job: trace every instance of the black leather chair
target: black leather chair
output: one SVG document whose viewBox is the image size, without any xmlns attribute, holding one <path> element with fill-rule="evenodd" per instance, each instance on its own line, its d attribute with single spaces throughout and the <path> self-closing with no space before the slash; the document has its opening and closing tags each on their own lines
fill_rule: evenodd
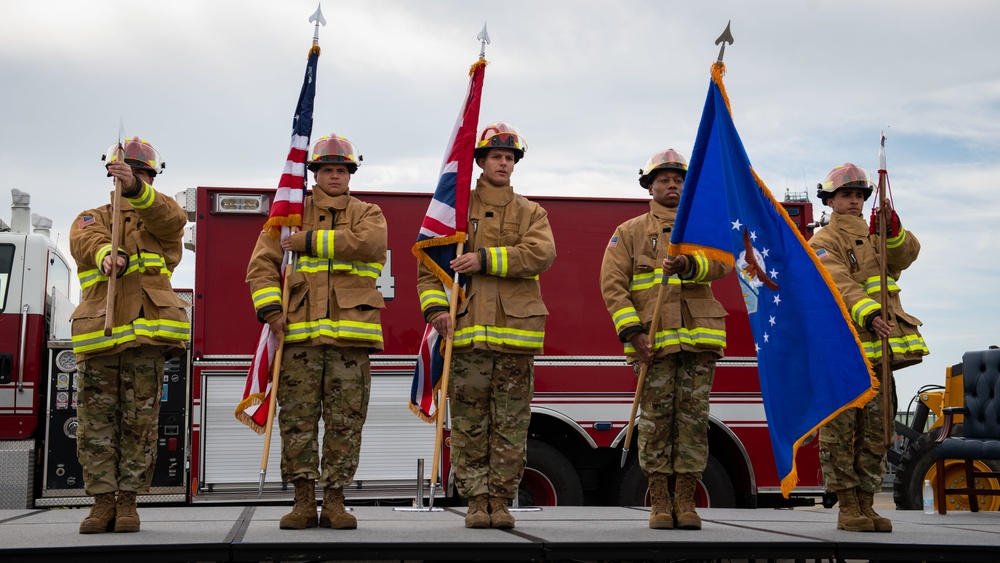
<svg viewBox="0 0 1000 563">
<path fill-rule="evenodd" d="M 935 486 L 939 514 L 947 513 L 947 494 L 968 495 L 970 510 L 976 512 L 979 508 L 977 496 L 1000 496 L 1000 489 L 975 489 L 975 479 L 1000 478 L 1000 471 L 977 471 L 973 464 L 974 460 L 1000 460 L 1000 349 L 968 352 L 963 355 L 963 367 L 964 407 L 952 407 L 943 409 L 944 423 L 935 451 L 937 476 Z M 964 460 L 966 488 L 947 488 L 945 481 L 945 460 Z M 964 415 L 963 436 L 951 436 L 954 426 L 953 420 L 955 413 Z"/>
</svg>

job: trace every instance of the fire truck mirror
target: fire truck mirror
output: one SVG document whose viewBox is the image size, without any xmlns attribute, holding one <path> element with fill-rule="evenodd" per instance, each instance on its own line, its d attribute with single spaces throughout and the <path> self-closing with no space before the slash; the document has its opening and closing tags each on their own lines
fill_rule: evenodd
<svg viewBox="0 0 1000 563">
<path fill-rule="evenodd" d="M 0 384 L 6 384 L 11 382 L 13 377 L 13 354 L 4 352 L 5 353 L 0 353 Z"/>
</svg>

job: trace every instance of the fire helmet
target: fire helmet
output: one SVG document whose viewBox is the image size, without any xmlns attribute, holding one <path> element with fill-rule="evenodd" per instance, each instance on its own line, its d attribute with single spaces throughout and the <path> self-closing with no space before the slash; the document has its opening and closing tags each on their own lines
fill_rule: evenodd
<svg viewBox="0 0 1000 563">
<path fill-rule="evenodd" d="M 334 134 L 328 136 L 324 136 L 314 142 L 310 148 L 309 157 L 307 164 L 310 171 L 316 172 L 322 164 L 345 164 L 352 175 L 356 172 L 363 158 L 355 145 L 345 138 Z"/>
<path fill-rule="evenodd" d="M 156 149 L 146 141 L 136 136 L 126 141 L 123 146 L 123 161 L 134 169 L 146 170 L 154 177 L 163 171 L 165 165 Z M 109 164 L 118 160 L 118 143 L 109 147 L 102 159 L 105 163 L 105 168 Z"/>
<path fill-rule="evenodd" d="M 476 159 L 486 156 L 490 148 L 505 148 L 513 151 L 516 164 L 523 157 L 527 149 L 526 141 L 515 126 L 505 122 L 495 122 L 485 126 L 478 134 L 474 154 Z"/>
<path fill-rule="evenodd" d="M 657 170 L 669 169 L 679 171 L 683 177 L 686 176 L 686 172 L 688 168 L 688 162 L 686 157 L 682 153 L 671 148 L 653 154 L 646 162 L 640 170 L 639 182 L 642 187 L 647 189 L 651 187 L 654 175 L 653 172 Z"/>
<path fill-rule="evenodd" d="M 863 190 L 865 201 L 870 197 L 876 185 L 873 181 L 871 176 L 866 169 L 851 163 L 845 163 L 832 169 L 826 176 L 822 183 L 817 185 L 817 195 L 824 203 L 840 188 L 856 188 Z"/>
</svg>

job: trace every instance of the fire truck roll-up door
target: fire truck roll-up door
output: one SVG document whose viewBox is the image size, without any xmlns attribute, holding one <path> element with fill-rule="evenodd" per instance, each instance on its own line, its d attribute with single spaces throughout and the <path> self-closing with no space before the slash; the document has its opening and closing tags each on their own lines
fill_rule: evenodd
<svg viewBox="0 0 1000 563">
<path fill-rule="evenodd" d="M 351 499 L 373 498 L 412 498 L 415 490 L 416 459 L 426 459 L 429 473 L 434 441 L 434 426 L 417 421 L 406 405 L 412 378 L 412 369 L 384 370 L 373 364 L 371 390 L 367 420 L 363 429 L 360 462 L 353 485 L 347 492 Z M 221 369 L 206 367 L 200 368 L 203 392 L 201 425 L 203 466 L 200 474 L 197 501 L 220 501 L 230 497 L 251 493 L 256 499 L 263 442 L 263 438 L 250 430 L 233 416 L 234 400 L 242 395 L 247 369 Z M 267 494 L 291 488 L 281 480 L 280 433 L 275 420 L 270 444 L 265 486 Z M 319 420 L 319 435 L 323 436 L 324 424 Z"/>
</svg>

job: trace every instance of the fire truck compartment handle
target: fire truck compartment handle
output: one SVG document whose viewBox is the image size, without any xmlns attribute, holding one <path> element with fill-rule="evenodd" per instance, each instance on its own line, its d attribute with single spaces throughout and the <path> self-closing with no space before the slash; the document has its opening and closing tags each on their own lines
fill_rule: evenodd
<svg viewBox="0 0 1000 563">
<path fill-rule="evenodd" d="M 19 353 L 18 357 L 20 360 L 18 364 L 18 377 L 17 392 L 23 394 L 24 390 L 23 386 L 24 376 L 24 363 L 27 332 L 27 324 L 29 305 L 25 303 L 22 307 L 21 326 L 19 342 Z"/>
</svg>

